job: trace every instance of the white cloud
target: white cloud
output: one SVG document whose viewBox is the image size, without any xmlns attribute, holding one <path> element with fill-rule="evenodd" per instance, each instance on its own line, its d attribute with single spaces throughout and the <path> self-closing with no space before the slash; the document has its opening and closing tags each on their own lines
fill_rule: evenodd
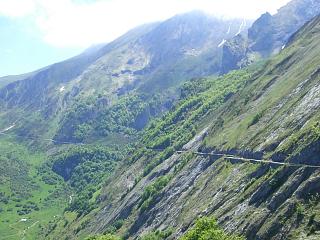
<svg viewBox="0 0 320 240">
<path fill-rule="evenodd" d="M 23 17 L 28 15 L 34 12 L 35 10 L 35 1 L 33 0 L 0 0 L 0 15 L 1 15 L 14 18 L 17 17 Z"/>
<path fill-rule="evenodd" d="M 144 23 L 165 19 L 170 17 L 178 13 L 189 11 L 195 9 L 200 9 L 221 16 L 245 18 L 256 18 L 262 13 L 267 11 L 274 12 L 289 0 L 218 0 L 98 0 L 94 1 L 74 0 L 0 0 L 0 15 L 15 17 L 23 17 L 28 16 L 34 18 L 35 24 L 40 30 L 46 42 L 57 47 L 85 47 L 95 43 L 110 41 L 124 33 L 131 28 Z"/>
</svg>

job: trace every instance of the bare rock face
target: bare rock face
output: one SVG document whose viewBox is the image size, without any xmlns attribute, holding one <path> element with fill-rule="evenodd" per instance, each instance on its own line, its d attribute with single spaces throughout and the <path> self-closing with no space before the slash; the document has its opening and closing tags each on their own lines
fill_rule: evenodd
<svg viewBox="0 0 320 240">
<path fill-rule="evenodd" d="M 223 52 L 222 61 L 223 74 L 231 70 L 238 69 L 246 63 L 246 64 L 250 63 L 256 59 L 269 57 L 269 56 L 277 53 L 283 49 L 292 35 L 307 22 L 309 21 L 320 13 L 320 2 L 316 0 L 293 0 L 283 7 L 279 9 L 275 16 L 268 13 L 263 14 L 252 24 L 244 38 L 246 39 L 247 44 L 244 51 L 243 46 L 243 41 L 237 41 L 238 35 L 231 40 L 229 40 Z M 240 46 L 233 46 L 237 44 Z"/>
<path fill-rule="evenodd" d="M 273 43 L 274 41 L 272 32 L 273 32 L 272 26 L 273 22 L 272 14 L 268 13 L 264 13 L 259 19 L 255 21 L 251 28 L 248 29 L 248 31 L 249 47 L 251 51 L 257 51 L 263 53 L 265 54 L 263 55 L 268 55 L 273 47 Z"/>
<path fill-rule="evenodd" d="M 235 37 L 229 41 L 224 44 L 223 49 L 223 55 L 221 67 L 221 73 L 224 74 L 230 71 L 230 69 L 236 69 L 241 68 L 242 63 L 244 65 L 242 61 L 246 58 L 247 50 L 247 41 L 244 36 L 240 34 Z"/>
</svg>

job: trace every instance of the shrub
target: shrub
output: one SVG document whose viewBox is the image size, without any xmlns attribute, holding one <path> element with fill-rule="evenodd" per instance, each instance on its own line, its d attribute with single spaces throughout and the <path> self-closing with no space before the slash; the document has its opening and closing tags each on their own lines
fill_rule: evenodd
<svg viewBox="0 0 320 240">
<path fill-rule="evenodd" d="M 214 218 L 206 217 L 204 217 L 197 220 L 194 227 L 185 234 L 181 239 L 182 240 L 244 240 L 244 238 L 236 235 L 230 234 L 225 233 L 219 226 Z"/>
<path fill-rule="evenodd" d="M 160 177 L 154 182 L 150 185 L 146 187 L 143 193 L 140 205 L 141 207 L 141 211 L 145 211 L 150 205 L 153 201 L 156 195 L 159 194 L 162 189 L 167 185 L 170 180 L 171 179 L 167 176 L 163 176 L 161 177 Z"/>
<path fill-rule="evenodd" d="M 259 112 L 261 113 L 256 114 L 253 118 L 249 124 L 248 128 L 249 127 L 252 126 L 258 123 L 259 121 L 263 116 L 263 112 Z"/>
</svg>

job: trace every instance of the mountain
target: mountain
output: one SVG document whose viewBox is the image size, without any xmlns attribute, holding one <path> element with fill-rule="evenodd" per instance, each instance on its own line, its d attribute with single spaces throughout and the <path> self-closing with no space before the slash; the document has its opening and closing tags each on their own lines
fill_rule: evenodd
<svg viewBox="0 0 320 240">
<path fill-rule="evenodd" d="M 236 37 L 230 40 L 224 45 L 223 53 L 223 57 L 222 73 L 226 73 L 231 70 L 236 69 L 260 58 L 265 58 L 278 52 L 285 47 L 287 42 L 291 35 L 304 25 L 307 22 L 320 13 L 320 2 L 316 0 L 293 0 L 286 5 L 280 8 L 276 14 L 272 15 L 268 12 L 264 14 L 254 22 L 245 35 Z"/>
<path fill-rule="evenodd" d="M 10 83 L 21 80 L 23 80 L 29 77 L 34 75 L 35 74 L 37 73 L 35 72 L 32 72 L 28 73 L 20 75 L 12 75 L 1 77 L 0 78 L 0 88 L 4 87 Z"/>
<path fill-rule="evenodd" d="M 0 231 L 2 236 L 15 239 L 47 239 L 52 231 L 58 227 L 55 222 L 63 217 L 65 209 L 70 218 L 63 223 L 66 224 L 79 216 L 86 215 L 96 208 L 99 192 L 107 177 L 117 168 L 126 161 L 127 157 L 135 149 L 144 129 L 152 119 L 163 115 L 174 106 L 179 97 L 180 86 L 194 77 L 216 74 L 220 71 L 222 47 L 223 42 L 246 28 L 244 20 L 221 20 L 197 11 L 176 16 L 163 22 L 147 24 L 133 29 L 113 42 L 91 48 L 76 57 L 46 67 L 29 74 L 0 78 L 0 143 L 1 147 L 0 190 Z"/>
<path fill-rule="evenodd" d="M 168 234 L 171 238 L 175 239 L 187 232 L 199 216 L 214 216 L 227 232 L 239 233 L 249 239 L 319 239 L 319 194 L 320 104 L 319 86 L 320 78 L 320 17 L 316 17 L 290 38 L 286 48 L 269 60 L 223 76 L 197 79 L 187 83 L 182 88 L 178 103 L 171 111 L 159 120 L 152 123 L 144 132 L 140 142 L 122 165 L 108 178 L 97 199 L 98 207 L 88 214 L 82 215 L 70 223 L 63 229 L 63 219 L 57 222 L 57 228 L 51 232 L 52 236 L 63 236 L 69 238 L 80 238 L 91 233 L 113 233 L 132 238 L 156 231 Z"/>
<path fill-rule="evenodd" d="M 178 15 L 163 22 L 152 23 L 135 28 L 111 43 L 94 47 L 71 59 L 51 65 L 30 74 L 0 79 L 0 148 L 0 239 L 121 239 L 213 239 L 239 240 L 248 239 L 318 239 L 320 230 L 319 187 L 319 107 L 320 17 L 304 22 L 318 11 L 316 1 L 298 1 L 294 0 L 273 16 L 266 14 L 256 22 L 246 35 L 240 33 L 251 25 L 244 20 L 222 20 L 197 12 Z M 219 76 L 226 68 L 240 63 L 247 67 Z M 276 54 L 276 47 L 286 41 L 286 47 Z M 296 27 L 292 22 L 303 27 L 293 33 L 289 26 Z"/>
<path fill-rule="evenodd" d="M 56 132 L 55 140 L 64 141 L 82 141 L 86 139 L 95 139 L 100 133 L 105 132 L 104 136 L 119 131 L 112 126 L 98 126 L 99 122 L 89 131 L 87 126 L 89 122 L 102 118 L 101 114 L 110 115 L 110 109 L 116 105 L 134 98 L 131 102 L 142 105 L 147 99 L 154 98 L 154 104 L 159 111 L 153 109 L 149 106 L 142 106 L 133 113 L 133 119 L 124 122 L 123 131 L 139 130 L 145 126 L 150 117 L 159 115 L 168 108 L 175 97 L 175 89 L 183 82 L 194 77 L 216 74 L 220 71 L 222 43 L 240 31 L 246 29 L 242 20 L 223 20 L 212 17 L 200 12 L 193 12 L 176 16 L 164 22 L 145 25 L 132 30 L 118 39 L 106 45 L 89 50 L 78 56 L 60 63 L 54 64 L 27 77 L 11 83 L 0 90 L 0 105 L 5 111 L 7 116 L 3 121 L 3 128 L 15 122 L 15 128 L 21 136 L 32 130 L 27 127 L 26 120 L 31 126 L 34 121 L 41 125 L 32 135 L 41 135 L 45 132 L 49 122 L 60 122 L 61 128 L 51 125 L 51 129 L 56 128 L 49 137 Z M 116 119 L 111 119 L 106 122 L 114 122 Z M 76 110 L 82 108 L 81 112 Z M 21 118 L 25 120 L 16 121 Z M 26 119 L 26 115 L 31 116 Z"/>
</svg>

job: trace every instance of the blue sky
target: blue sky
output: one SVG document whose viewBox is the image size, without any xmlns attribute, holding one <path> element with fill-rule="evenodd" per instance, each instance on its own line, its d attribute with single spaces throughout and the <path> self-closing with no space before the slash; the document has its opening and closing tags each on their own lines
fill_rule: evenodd
<svg viewBox="0 0 320 240">
<path fill-rule="evenodd" d="M 0 0 L 0 30 L 1 34 L 0 43 L 0 76 L 19 74 L 35 70 L 78 54 L 86 48 L 94 44 L 111 41 L 137 25 L 154 21 L 163 20 L 176 14 L 198 9 L 223 17 L 255 19 L 261 14 L 267 11 L 275 13 L 277 9 L 290 0 L 171 0 Z"/>
<path fill-rule="evenodd" d="M 25 73 L 51 64 L 68 58 L 77 54 L 82 51 L 82 47 L 56 47 L 44 42 L 39 32 L 26 22 L 22 21 L 17 21 L 4 17 L 0 17 L 0 28 L 1 32 L 0 45 L 0 76 L 15 74 Z"/>
</svg>

